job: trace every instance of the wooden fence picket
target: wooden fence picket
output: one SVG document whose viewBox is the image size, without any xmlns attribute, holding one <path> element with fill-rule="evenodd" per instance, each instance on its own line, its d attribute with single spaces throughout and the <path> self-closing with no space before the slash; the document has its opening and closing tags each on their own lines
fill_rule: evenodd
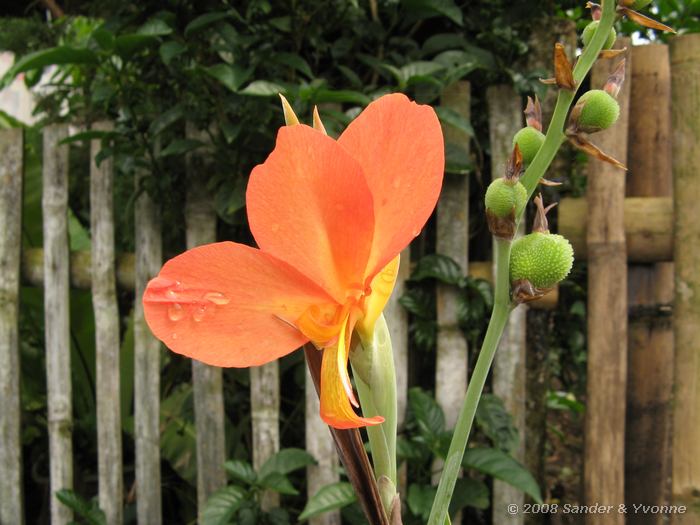
<svg viewBox="0 0 700 525">
<path fill-rule="evenodd" d="M 20 525 L 24 522 L 23 513 L 20 382 L 19 335 L 18 331 L 21 239 L 23 144 L 23 131 L 18 129 L 0 131 L 0 233 L 0 318 L 0 398 L 2 405 L 0 412 L 0 495 L 0 523 L 11 523 Z"/>
<path fill-rule="evenodd" d="M 514 418 L 513 422 L 520 435 L 519 445 L 513 456 L 520 461 L 524 460 L 525 430 L 525 408 L 526 306 L 520 305 L 511 313 L 494 359 L 493 370 L 493 392 L 503 400 L 507 410 Z M 508 85 L 490 86 L 487 91 L 487 100 L 489 115 L 489 132 L 491 148 L 491 168 L 492 180 L 504 176 L 507 163 L 512 151 L 512 138 L 522 126 L 523 116 L 521 99 L 512 86 Z M 496 525 L 514 524 L 523 524 L 525 514 L 508 512 L 508 504 L 515 504 L 520 507 L 524 501 L 523 493 L 510 485 L 496 479 L 493 486 L 492 507 L 492 523 Z M 525 231 L 526 220 L 522 220 L 519 226 L 518 235 L 522 235 Z"/>
<path fill-rule="evenodd" d="M 92 140 L 90 154 L 90 229 L 92 238 L 91 269 L 92 298 L 95 320 L 96 382 L 96 400 L 98 443 L 98 468 L 99 504 L 104 511 L 108 525 L 121 525 L 123 521 L 123 482 L 120 395 L 120 339 L 119 326 L 120 320 L 116 295 L 113 187 L 113 158 L 106 158 L 97 164 L 97 156 L 102 147 L 101 140 Z M 113 129 L 111 123 L 103 122 L 93 126 L 93 130 L 106 131 Z"/>
<path fill-rule="evenodd" d="M 256 470 L 262 466 L 266 460 L 279 451 L 280 447 L 279 425 L 280 421 L 280 385 L 278 361 L 273 361 L 264 365 L 250 368 L 251 417 L 252 423 L 252 442 L 253 464 Z M 279 506 L 279 493 L 268 490 L 263 495 L 261 502 L 262 508 L 266 510 Z"/>
<path fill-rule="evenodd" d="M 134 315 L 134 423 L 137 511 L 137 517 L 139 525 L 159 525 L 162 521 L 160 454 L 160 378 L 161 344 L 152 334 L 145 322 L 141 298 L 149 280 L 159 272 L 162 261 L 162 236 L 159 210 L 151 198 L 141 187 L 142 182 L 146 175 L 142 170 L 135 173 L 135 190 L 138 196 L 134 207 L 135 221 L 135 290 Z"/>
<path fill-rule="evenodd" d="M 68 136 L 68 125 L 56 124 L 44 127 L 42 176 L 43 182 L 42 202 L 44 257 L 44 303 L 47 391 L 50 468 L 50 488 L 51 524 L 64 525 L 73 520 L 73 511 L 58 501 L 55 495 L 59 489 L 73 489 L 72 409 L 69 308 L 69 271 L 68 206 L 68 161 L 69 147 L 59 143 Z"/>
</svg>

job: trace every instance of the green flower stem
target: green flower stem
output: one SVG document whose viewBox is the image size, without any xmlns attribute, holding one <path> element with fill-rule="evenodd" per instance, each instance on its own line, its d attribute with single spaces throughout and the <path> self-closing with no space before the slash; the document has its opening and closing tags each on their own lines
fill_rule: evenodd
<svg viewBox="0 0 700 525">
<path fill-rule="evenodd" d="M 499 342 L 511 310 L 509 268 L 511 241 L 498 239 L 495 244 L 496 275 L 494 307 L 482 347 L 469 383 L 465 399 L 457 421 L 429 518 L 428 525 L 443 525 L 446 521 L 448 509 L 460 469 L 462 460 L 477 407 Z"/>
<path fill-rule="evenodd" d="M 511 310 L 509 268 L 509 261 L 511 242 L 507 240 L 497 240 L 495 244 L 496 275 L 495 282 L 495 298 L 493 311 L 481 350 L 476 363 L 458 419 L 428 521 L 428 525 L 443 525 L 448 522 L 448 510 L 458 475 L 477 407 L 497 348 Z M 560 89 L 553 117 L 548 129 L 544 143 L 521 179 L 530 197 L 534 192 L 565 138 L 566 118 L 576 91 Z M 584 50 L 574 69 L 573 74 L 577 88 L 588 73 L 598 57 L 615 19 L 615 0 L 602 0 L 602 15 L 597 29 L 589 44 Z"/>
<path fill-rule="evenodd" d="M 396 378 L 390 333 L 383 315 L 379 316 L 370 340 L 360 339 L 351 352 L 350 359 L 356 386 L 362 408 L 363 416 L 368 417 L 380 415 L 385 418 L 384 424 L 366 427 L 369 440 L 375 474 L 386 513 L 390 514 L 392 502 L 396 494 L 397 476 L 396 450 L 397 414 Z"/>
</svg>

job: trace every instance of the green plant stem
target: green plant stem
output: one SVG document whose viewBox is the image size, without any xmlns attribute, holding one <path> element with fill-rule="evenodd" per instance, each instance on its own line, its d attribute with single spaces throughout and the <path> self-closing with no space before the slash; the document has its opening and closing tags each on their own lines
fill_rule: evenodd
<svg viewBox="0 0 700 525">
<path fill-rule="evenodd" d="M 494 308 L 477 362 L 468 386 L 466 396 L 457 421 L 429 519 L 427 525 L 443 525 L 446 521 L 448 508 L 460 469 L 462 460 L 477 407 L 501 336 L 505 327 L 511 309 L 509 272 L 510 240 L 498 239 L 495 244 L 496 275 Z"/>
<path fill-rule="evenodd" d="M 478 404 L 499 342 L 511 311 L 509 265 L 511 241 L 497 239 L 495 245 L 496 274 L 494 306 L 481 351 L 478 357 L 456 425 L 427 525 L 443 525 L 449 521 L 448 510 Z M 528 192 L 528 199 L 534 192 L 565 138 L 566 118 L 577 89 L 599 56 L 615 19 L 615 0 L 602 0 L 602 15 L 597 29 L 590 43 L 584 50 L 573 71 L 576 90 L 560 89 L 555 109 L 544 143 L 521 179 Z M 522 215 L 516 220 L 521 221 Z"/>
</svg>

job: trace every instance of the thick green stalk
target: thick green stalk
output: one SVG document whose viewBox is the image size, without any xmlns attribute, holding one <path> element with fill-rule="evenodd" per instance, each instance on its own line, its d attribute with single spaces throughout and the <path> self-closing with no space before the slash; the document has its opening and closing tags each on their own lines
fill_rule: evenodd
<svg viewBox="0 0 700 525">
<path fill-rule="evenodd" d="M 498 239 L 495 245 L 496 275 L 495 280 L 495 298 L 493 311 L 481 350 L 475 366 L 455 429 L 428 522 L 428 525 L 444 525 L 448 519 L 448 510 L 458 475 L 477 407 L 499 342 L 511 311 L 509 265 L 511 241 Z M 565 138 L 566 118 L 575 95 L 576 91 L 561 89 L 559 93 L 553 116 L 544 143 L 521 179 L 528 192 L 528 199 L 534 192 Z M 573 72 L 574 80 L 577 88 L 590 70 L 598 57 L 615 19 L 615 0 L 602 0 L 602 14 L 599 25 L 593 38 L 580 57 Z"/>
</svg>

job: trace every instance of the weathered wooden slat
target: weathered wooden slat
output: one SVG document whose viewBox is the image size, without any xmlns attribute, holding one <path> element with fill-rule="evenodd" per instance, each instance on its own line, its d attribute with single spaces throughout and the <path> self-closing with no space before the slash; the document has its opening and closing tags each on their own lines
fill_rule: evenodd
<svg viewBox="0 0 700 525">
<path fill-rule="evenodd" d="M 673 260 L 673 200 L 668 197 L 626 197 L 624 201 L 624 231 L 627 247 L 628 261 L 638 263 L 663 262 Z M 585 260 L 590 257 L 586 239 L 589 226 L 586 220 L 588 209 L 587 199 L 571 198 L 563 198 L 558 207 L 558 231 L 572 243 L 576 260 Z M 593 135 L 594 141 L 597 135 Z"/>
<path fill-rule="evenodd" d="M 437 284 L 437 322 L 438 328 L 437 341 L 435 394 L 437 402 L 445 413 L 446 428 L 452 429 L 456 422 L 467 389 L 468 361 L 468 351 L 467 342 L 458 324 L 458 292 L 453 286 Z M 437 208 L 436 251 L 455 260 L 466 275 L 468 269 L 469 219 L 469 176 L 446 173 Z M 451 109 L 468 120 L 470 116 L 470 84 L 465 81 L 459 81 L 447 87 L 442 93 L 441 104 Z M 470 146 L 470 138 L 466 133 L 451 126 L 444 126 L 443 132 L 446 141 L 460 148 L 468 155 Z M 436 460 L 433 465 L 433 482 L 437 484 L 443 464 L 442 460 Z M 461 522 L 461 516 L 456 516 L 452 522 L 456 525 Z"/>
<path fill-rule="evenodd" d="M 588 351 L 587 404 L 585 427 L 584 498 L 586 504 L 617 505 L 624 501 L 624 459 L 627 358 L 627 261 L 624 220 L 625 171 L 591 158 L 587 190 L 588 208 L 587 246 L 588 250 Z M 627 158 L 627 134 L 629 118 L 629 96 L 631 83 L 628 78 L 617 96 L 621 109 L 619 120 L 612 128 L 594 135 L 593 140 L 604 151 L 625 163 Z M 618 61 L 606 60 L 597 62 L 592 71 L 591 85 L 597 88 L 602 87 Z M 605 522 L 611 525 L 624 524 L 625 515 L 621 513 L 606 514 Z M 615 47 L 629 46 L 631 40 L 619 38 Z M 586 515 L 586 523 L 597 523 L 600 518 L 594 515 Z"/>
<path fill-rule="evenodd" d="M 260 468 L 268 458 L 278 452 L 280 447 L 279 425 L 280 419 L 279 368 L 277 360 L 261 366 L 250 368 L 251 417 L 252 421 L 253 462 L 255 470 Z M 279 506 L 279 494 L 272 491 L 266 491 L 263 495 L 261 502 L 262 509 L 268 509 Z"/>
<path fill-rule="evenodd" d="M 42 206 L 43 216 L 44 266 L 44 302 L 48 419 L 50 466 L 51 524 L 62 525 L 72 521 L 73 512 L 54 496 L 59 489 L 73 489 L 72 412 L 72 397 L 70 353 L 69 298 L 69 247 L 67 223 L 68 203 L 68 145 L 58 145 L 68 134 L 68 125 L 51 125 L 44 128 L 42 177 L 43 181 Z"/>
<path fill-rule="evenodd" d="M 672 487 L 673 503 L 687 505 L 688 513 L 672 515 L 672 523 L 687 525 L 700 523 L 700 271 L 700 222 L 698 218 L 698 206 L 700 202 L 700 64 L 700 34 L 689 34 L 672 39 L 670 46 L 672 89 L 672 140 L 674 199 L 676 204 L 674 261 L 675 266 L 674 325 L 675 349 L 675 372 Z"/>
<path fill-rule="evenodd" d="M 135 286 L 134 329 L 134 403 L 137 507 L 137 517 L 139 525 L 159 525 L 162 519 L 160 456 L 160 368 L 161 344 L 151 333 L 145 321 L 141 298 L 148 281 L 159 272 L 162 260 L 162 237 L 159 211 L 156 205 L 147 193 L 141 190 L 142 179 L 148 175 L 139 170 L 135 175 L 136 192 L 140 192 L 135 202 Z"/>
<path fill-rule="evenodd" d="M 519 462 L 524 460 L 525 428 L 525 405 L 526 305 L 521 305 L 512 311 L 495 355 L 493 367 L 493 392 L 503 400 L 506 408 L 513 417 L 513 422 L 520 435 L 519 448 L 512 453 Z M 492 180 L 504 176 L 507 163 L 512 151 L 512 138 L 522 126 L 523 116 L 521 98 L 509 84 L 488 87 L 487 96 L 489 119 L 489 132 L 491 148 L 491 166 Z M 509 504 L 515 504 L 520 507 L 524 501 L 524 494 L 510 485 L 500 481 L 494 481 L 492 496 L 492 524 L 523 524 L 524 513 L 509 513 L 507 509 Z M 525 219 L 520 224 L 518 235 L 522 235 L 525 230 Z"/>
<path fill-rule="evenodd" d="M 307 367 L 305 385 L 305 436 L 306 450 L 315 458 L 318 463 L 307 468 L 307 495 L 309 499 L 319 491 L 322 487 L 339 481 L 339 468 L 338 458 L 334 441 L 328 427 L 320 418 L 320 401 L 311 375 Z M 340 511 L 333 511 L 309 520 L 310 525 L 341 525 Z"/>
<path fill-rule="evenodd" d="M 102 147 L 101 140 L 91 141 L 90 192 L 90 214 L 92 245 L 91 271 L 92 297 L 95 320 L 96 362 L 96 384 L 99 506 L 104 510 L 108 525 L 121 525 L 123 521 L 123 492 L 120 393 L 120 356 L 119 314 L 116 296 L 113 199 L 113 162 L 111 158 L 104 159 L 98 166 L 95 159 Z M 112 124 L 104 122 L 92 126 L 96 130 L 111 130 Z"/>
<path fill-rule="evenodd" d="M 630 265 L 628 269 L 628 300 L 629 304 L 627 409 L 625 455 L 625 498 L 627 504 L 666 505 L 670 503 L 671 441 L 673 370 L 673 333 L 670 314 L 673 297 L 673 263 L 657 263 L 652 265 Z M 669 53 L 667 45 L 645 45 L 632 47 L 631 89 L 627 191 L 629 196 L 672 196 L 672 174 L 670 108 L 671 92 Z M 635 523 L 653 525 L 665 523 L 668 519 L 661 513 L 650 512 L 635 517 Z"/>
<path fill-rule="evenodd" d="M 20 393 L 20 368 L 18 330 L 21 235 L 23 148 L 22 129 L 0 131 L 0 233 L 0 318 L 0 403 L 3 407 L 0 411 L 0 490 L 0 523 L 23 524 L 22 455 L 20 421 L 21 416 Z"/>
<path fill-rule="evenodd" d="M 203 511 L 207 500 L 213 493 L 226 485 L 226 475 L 223 466 L 226 458 L 222 369 L 192 359 L 192 374 L 197 440 L 197 497 L 199 522 L 203 520 Z M 205 156 L 193 153 L 188 156 L 187 163 L 188 176 L 185 212 L 187 245 L 188 249 L 216 241 L 216 214 L 210 196 L 200 175 L 211 169 Z M 186 136 L 206 142 L 208 138 L 207 134 L 196 129 L 188 123 Z"/>
</svg>

